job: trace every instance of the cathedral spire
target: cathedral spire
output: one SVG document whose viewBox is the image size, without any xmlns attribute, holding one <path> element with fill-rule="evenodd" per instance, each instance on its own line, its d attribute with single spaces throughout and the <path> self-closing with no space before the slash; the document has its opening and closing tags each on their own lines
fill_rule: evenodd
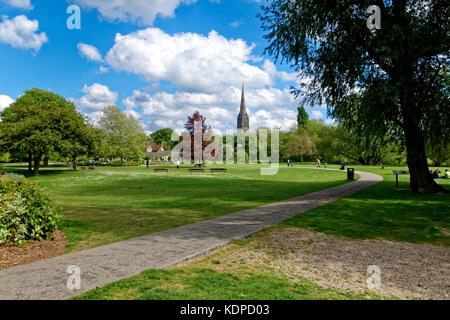
<svg viewBox="0 0 450 320">
<path fill-rule="evenodd" d="M 240 129 L 245 131 L 246 133 L 249 129 L 249 117 L 246 109 L 245 94 L 244 85 L 243 83 L 242 88 L 241 103 L 240 108 L 240 112 L 237 119 L 237 129 L 240 130 Z"/>
<path fill-rule="evenodd" d="M 245 112 L 246 114 L 246 108 L 245 93 L 244 84 L 242 84 L 242 91 L 241 100 L 240 111 L 241 113 Z"/>
</svg>

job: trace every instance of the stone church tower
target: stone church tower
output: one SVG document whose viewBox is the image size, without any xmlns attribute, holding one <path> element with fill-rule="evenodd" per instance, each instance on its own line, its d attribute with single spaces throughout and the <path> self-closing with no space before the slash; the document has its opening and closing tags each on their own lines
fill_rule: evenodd
<svg viewBox="0 0 450 320">
<path fill-rule="evenodd" d="M 241 99 L 240 112 L 237 119 L 237 130 L 242 129 L 246 133 L 249 129 L 249 117 L 246 108 L 245 96 L 244 89 L 244 84 L 242 87 L 242 94 Z"/>
</svg>

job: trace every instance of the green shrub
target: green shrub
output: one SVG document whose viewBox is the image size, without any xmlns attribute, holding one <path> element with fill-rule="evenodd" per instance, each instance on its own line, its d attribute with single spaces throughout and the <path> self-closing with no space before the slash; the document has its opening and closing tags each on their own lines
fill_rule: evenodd
<svg viewBox="0 0 450 320">
<path fill-rule="evenodd" d="M 43 192 L 39 186 L 24 179 L 17 180 L 9 178 L 7 175 L 0 177 L 0 244 L 9 242 L 16 243 L 20 243 L 27 240 L 41 240 L 46 239 L 58 228 L 59 218 L 56 207 L 47 195 Z"/>
</svg>

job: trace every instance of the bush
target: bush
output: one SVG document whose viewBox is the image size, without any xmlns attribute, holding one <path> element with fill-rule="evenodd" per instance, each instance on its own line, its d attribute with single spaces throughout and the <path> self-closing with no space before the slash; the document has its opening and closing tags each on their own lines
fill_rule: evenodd
<svg viewBox="0 0 450 320">
<path fill-rule="evenodd" d="M 48 239 L 51 234 L 58 228 L 59 218 L 56 207 L 47 195 L 43 192 L 39 186 L 24 179 L 17 180 L 9 178 L 7 175 L 0 177 L 0 244 L 9 242 L 16 243 L 21 243 L 27 240 L 39 240 Z"/>
</svg>

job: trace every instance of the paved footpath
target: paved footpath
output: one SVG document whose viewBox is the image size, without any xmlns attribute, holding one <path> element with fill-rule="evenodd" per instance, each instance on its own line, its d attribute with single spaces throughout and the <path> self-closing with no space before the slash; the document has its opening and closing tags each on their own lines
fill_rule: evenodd
<svg viewBox="0 0 450 320">
<path fill-rule="evenodd" d="M 364 172 L 356 172 L 361 178 L 357 181 L 315 192 L 291 199 L 231 214 L 217 218 L 107 245 L 7 269 L 0 271 L 0 299 L 48 299 L 52 300 L 66 299 L 109 283 L 135 275 L 147 269 L 166 267 L 226 244 L 236 239 L 243 238 L 268 227 L 277 224 L 286 219 L 349 195 L 382 181 L 382 177 L 378 175 Z M 70 276 L 67 272 L 67 267 L 75 265 L 81 269 L 81 290 L 71 290 L 67 288 L 67 281 Z"/>
</svg>

